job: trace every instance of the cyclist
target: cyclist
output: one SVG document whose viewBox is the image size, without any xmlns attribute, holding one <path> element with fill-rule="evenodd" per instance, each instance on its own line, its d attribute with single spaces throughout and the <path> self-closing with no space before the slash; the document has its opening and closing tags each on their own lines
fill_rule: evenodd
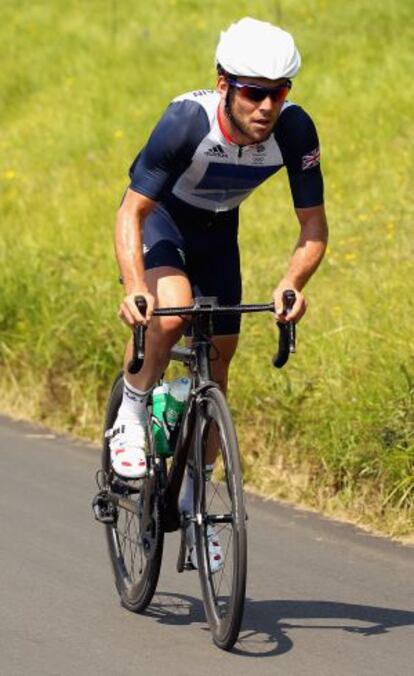
<svg viewBox="0 0 414 676">
<path fill-rule="evenodd" d="M 216 51 L 217 83 L 215 90 L 198 90 L 177 97 L 169 105 L 130 169 L 130 181 L 117 216 L 115 240 L 116 252 L 125 290 L 119 313 L 120 318 L 130 327 L 147 324 L 145 364 L 138 375 L 125 374 L 123 400 L 113 429 L 110 444 L 114 472 L 127 478 L 137 478 L 145 474 L 145 407 L 148 396 L 167 365 L 169 350 L 185 331 L 186 323 L 180 317 L 151 318 L 154 307 L 190 305 L 194 295 L 217 296 L 220 304 L 238 304 L 241 299 L 241 281 L 237 238 L 239 205 L 260 183 L 283 167 L 287 169 L 294 206 L 300 229 L 299 238 L 284 276 L 278 283 L 273 294 L 276 316 L 280 321 L 299 320 L 307 309 L 302 289 L 322 260 L 327 242 L 327 226 L 323 202 L 323 183 L 320 166 L 318 136 L 311 118 L 302 108 L 287 100 L 293 78 L 300 68 L 301 58 L 291 35 L 278 27 L 246 16 L 222 32 Z M 213 377 L 226 392 L 229 364 L 236 350 L 240 325 L 240 317 L 227 316 L 215 319 L 213 340 L 218 357 L 212 364 Z M 282 293 L 287 287 L 295 290 L 296 302 L 286 318 L 282 313 Z M 191 502 L 192 480 L 187 470 L 182 497 L 183 506 Z M 146 318 L 141 315 L 134 302 L 135 295 L 145 296 L 148 308 Z M 125 363 L 132 357 L 130 342 L 126 350 Z"/>
</svg>

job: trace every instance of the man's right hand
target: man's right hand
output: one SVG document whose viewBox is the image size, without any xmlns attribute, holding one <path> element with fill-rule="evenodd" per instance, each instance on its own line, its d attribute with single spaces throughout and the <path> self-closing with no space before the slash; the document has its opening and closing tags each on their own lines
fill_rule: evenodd
<svg viewBox="0 0 414 676">
<path fill-rule="evenodd" d="M 155 302 L 154 296 L 147 290 L 138 290 L 133 293 L 126 295 L 121 303 L 118 315 L 121 320 L 129 327 L 132 329 L 141 324 L 147 326 L 153 313 Z M 139 311 L 135 302 L 136 296 L 140 296 L 144 298 L 147 304 L 147 309 L 145 317 Z"/>
</svg>

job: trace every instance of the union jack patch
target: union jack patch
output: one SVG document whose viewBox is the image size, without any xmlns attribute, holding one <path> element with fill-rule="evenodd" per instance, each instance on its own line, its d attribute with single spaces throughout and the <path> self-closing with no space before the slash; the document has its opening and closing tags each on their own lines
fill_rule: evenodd
<svg viewBox="0 0 414 676">
<path fill-rule="evenodd" d="M 302 170 L 308 169 L 318 165 L 320 162 L 320 148 L 318 147 L 302 157 Z"/>
</svg>

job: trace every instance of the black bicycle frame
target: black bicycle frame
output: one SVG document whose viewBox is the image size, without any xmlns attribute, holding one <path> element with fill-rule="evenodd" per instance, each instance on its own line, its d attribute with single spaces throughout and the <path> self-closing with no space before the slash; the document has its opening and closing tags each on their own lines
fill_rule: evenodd
<svg viewBox="0 0 414 676">
<path fill-rule="evenodd" d="M 196 430 L 195 429 L 197 399 L 204 390 L 218 385 L 211 380 L 210 367 L 210 358 L 213 314 L 244 313 L 268 311 L 275 312 L 273 303 L 268 304 L 227 307 L 219 306 L 215 297 L 200 297 L 195 299 L 193 307 L 161 308 L 154 310 L 154 316 L 192 316 L 192 348 L 174 346 L 171 351 L 171 359 L 182 362 L 189 367 L 192 379 L 192 386 L 175 444 L 173 457 L 167 476 L 162 471 L 163 466 L 153 454 L 150 460 L 150 482 L 146 482 L 147 490 L 151 491 L 154 481 L 159 483 L 161 490 L 161 508 L 164 530 L 169 533 L 181 527 L 178 505 L 178 498 L 187 461 Z M 140 515 L 138 503 L 127 496 L 140 491 L 120 479 L 114 482 L 112 491 L 106 493 L 107 498 L 112 503 L 141 516 L 141 534 L 145 533 L 151 521 L 149 500 L 145 501 L 148 505 L 148 513 Z M 279 349 L 273 360 L 273 365 L 280 369 L 286 362 L 290 353 L 295 351 L 295 326 L 291 321 L 287 324 L 278 322 L 279 334 Z M 127 368 L 130 373 L 137 373 L 143 365 L 145 350 L 145 328 L 141 325 L 134 330 L 134 348 L 133 357 Z M 286 290 L 283 296 L 285 313 L 292 307 L 295 301 L 294 291 Z M 141 313 L 145 315 L 146 306 L 144 297 L 137 297 L 136 301 Z"/>
<path fill-rule="evenodd" d="M 163 495 L 163 527 L 166 532 L 177 530 L 181 525 L 181 520 L 178 508 L 178 498 L 187 461 L 189 457 L 195 434 L 195 413 L 198 395 L 204 390 L 218 385 L 211 380 L 210 365 L 210 358 L 212 329 L 211 314 L 206 311 L 209 307 L 212 311 L 217 303 L 217 298 L 204 297 L 196 299 L 192 321 L 192 348 L 174 346 L 171 352 L 171 359 L 186 364 L 190 369 L 192 380 L 192 386 L 180 427 Z M 200 312 L 196 313 L 199 307 Z"/>
</svg>

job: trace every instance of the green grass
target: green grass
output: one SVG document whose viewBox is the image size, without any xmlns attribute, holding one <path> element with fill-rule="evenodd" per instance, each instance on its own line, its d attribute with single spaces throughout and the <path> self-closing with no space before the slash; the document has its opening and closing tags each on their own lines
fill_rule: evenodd
<svg viewBox="0 0 414 676">
<path fill-rule="evenodd" d="M 230 400 L 237 419 L 247 483 L 262 492 L 306 504 L 398 536 L 409 535 L 413 526 L 414 480 L 413 411 L 413 321 L 411 160 L 412 116 L 411 53 L 414 11 L 408 0 L 358 1 L 292 0 L 288 2 L 239 2 L 236 9 L 215 0 L 207 4 L 193 0 L 156 0 L 149 5 L 117 0 L 12 2 L 1 3 L 0 142 L 0 286 L 0 402 L 3 410 L 97 439 L 106 392 L 120 363 L 126 332 L 115 316 L 121 294 L 111 242 L 115 213 L 127 181 L 127 168 L 171 97 L 190 89 L 214 85 L 213 53 L 219 31 L 236 18 L 247 14 L 280 23 L 294 34 L 303 55 L 303 67 L 290 97 L 311 112 L 320 133 L 331 239 L 325 262 L 308 287 L 309 313 L 298 329 L 298 352 L 283 372 L 276 372 L 269 366 L 276 338 L 270 319 L 245 319 L 240 346 L 232 371 Z M 284 269 L 298 232 L 286 178 L 279 175 L 260 188 L 242 208 L 241 240 L 245 301 L 267 300 Z"/>
</svg>

